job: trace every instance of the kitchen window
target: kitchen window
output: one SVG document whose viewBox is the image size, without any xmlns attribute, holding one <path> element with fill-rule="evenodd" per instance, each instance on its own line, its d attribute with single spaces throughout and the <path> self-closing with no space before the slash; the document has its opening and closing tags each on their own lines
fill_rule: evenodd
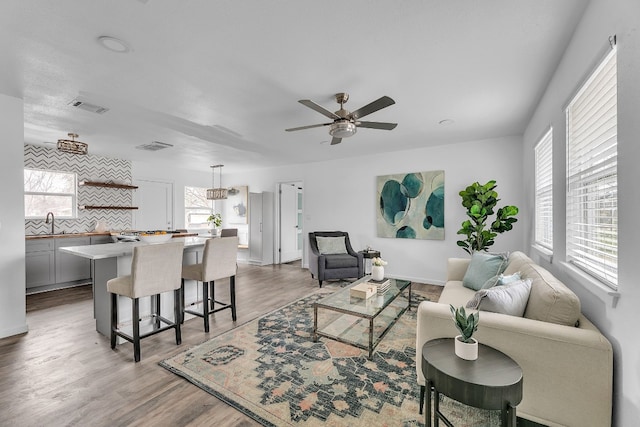
<svg viewBox="0 0 640 427">
<path fill-rule="evenodd" d="M 617 289 L 618 245 L 617 182 L 617 78 L 616 51 L 615 46 L 581 88 L 566 109 L 567 129 L 567 229 L 567 261 L 578 268 L 595 277 L 613 289 Z"/>
<path fill-rule="evenodd" d="M 206 197 L 207 188 L 195 187 L 185 187 L 185 227 L 188 229 L 208 229 L 208 224 L 207 219 L 212 211 L 212 205 L 213 201 L 208 200 Z"/>
<path fill-rule="evenodd" d="M 24 168 L 24 197 L 25 219 L 40 219 L 45 218 L 48 212 L 52 212 L 56 218 L 65 219 L 72 219 L 77 217 L 77 174 L 70 172 L 30 169 Z"/>
</svg>

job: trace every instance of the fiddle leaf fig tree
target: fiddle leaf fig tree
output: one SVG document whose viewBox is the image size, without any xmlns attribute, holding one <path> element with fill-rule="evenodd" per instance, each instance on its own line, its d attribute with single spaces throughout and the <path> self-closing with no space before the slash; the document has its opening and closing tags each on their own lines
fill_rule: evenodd
<svg viewBox="0 0 640 427">
<path fill-rule="evenodd" d="M 462 204 L 467 210 L 468 219 L 463 222 L 457 233 L 467 237 L 463 240 L 457 241 L 457 245 L 463 248 L 467 253 L 472 254 L 477 251 L 487 251 L 489 247 L 493 245 L 495 237 L 499 234 L 511 230 L 517 221 L 515 217 L 518 213 L 518 207 L 509 205 L 498 209 L 493 220 L 490 219 L 499 200 L 498 194 L 495 190 L 497 181 L 492 180 L 483 185 L 475 182 L 459 193 L 462 198 Z"/>
</svg>

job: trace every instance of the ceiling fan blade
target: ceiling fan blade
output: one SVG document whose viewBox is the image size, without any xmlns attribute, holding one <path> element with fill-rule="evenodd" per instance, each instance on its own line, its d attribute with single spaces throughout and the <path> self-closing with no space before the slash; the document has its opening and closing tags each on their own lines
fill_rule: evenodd
<svg viewBox="0 0 640 427">
<path fill-rule="evenodd" d="M 331 125 L 333 123 L 322 123 L 324 124 L 319 124 L 303 126 L 299 127 L 285 129 L 285 131 L 291 132 L 289 131 L 295 131 L 313 128 Z"/>
<path fill-rule="evenodd" d="M 341 143 L 342 139 L 343 138 L 333 137 L 331 142 L 330 145 L 335 145 Z"/>
<path fill-rule="evenodd" d="M 395 101 L 391 98 L 387 96 L 384 96 L 352 112 L 350 116 L 354 119 L 357 119 L 363 117 L 379 110 L 395 104 Z"/>
<path fill-rule="evenodd" d="M 310 100 L 305 99 L 303 100 L 299 100 L 298 102 L 324 115 L 329 118 L 334 119 L 340 119 L 340 117 L 334 113 L 330 111 Z"/>
<path fill-rule="evenodd" d="M 397 125 L 397 123 L 377 122 L 361 121 L 357 121 L 359 122 L 356 122 L 357 127 L 367 128 L 378 129 L 386 130 L 390 130 L 394 129 Z"/>
</svg>

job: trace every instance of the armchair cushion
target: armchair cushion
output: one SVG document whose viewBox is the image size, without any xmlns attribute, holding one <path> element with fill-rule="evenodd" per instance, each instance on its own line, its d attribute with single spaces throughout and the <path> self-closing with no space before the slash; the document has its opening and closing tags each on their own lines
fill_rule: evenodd
<svg viewBox="0 0 640 427">
<path fill-rule="evenodd" d="M 319 252 L 324 255 L 339 254 L 347 254 L 345 242 L 345 236 L 331 237 L 316 236 L 316 239 Z"/>
<path fill-rule="evenodd" d="M 325 256 L 326 263 L 325 265 L 327 269 L 358 267 L 358 258 L 351 255 L 344 253 L 346 254 L 333 254 Z"/>
</svg>

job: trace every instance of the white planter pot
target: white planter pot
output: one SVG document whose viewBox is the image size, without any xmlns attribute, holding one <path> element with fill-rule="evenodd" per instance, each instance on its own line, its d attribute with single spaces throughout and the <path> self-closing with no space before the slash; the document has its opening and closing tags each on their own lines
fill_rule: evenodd
<svg viewBox="0 0 640 427">
<path fill-rule="evenodd" d="M 455 337 L 455 354 L 459 357 L 466 360 L 476 360 L 478 357 L 478 341 L 471 337 L 472 343 L 465 343 L 459 339 L 463 336 L 459 335 Z"/>
<path fill-rule="evenodd" d="M 375 266 L 375 264 L 372 268 L 371 275 L 373 280 L 380 281 L 384 279 L 384 267 L 382 266 Z"/>
</svg>

